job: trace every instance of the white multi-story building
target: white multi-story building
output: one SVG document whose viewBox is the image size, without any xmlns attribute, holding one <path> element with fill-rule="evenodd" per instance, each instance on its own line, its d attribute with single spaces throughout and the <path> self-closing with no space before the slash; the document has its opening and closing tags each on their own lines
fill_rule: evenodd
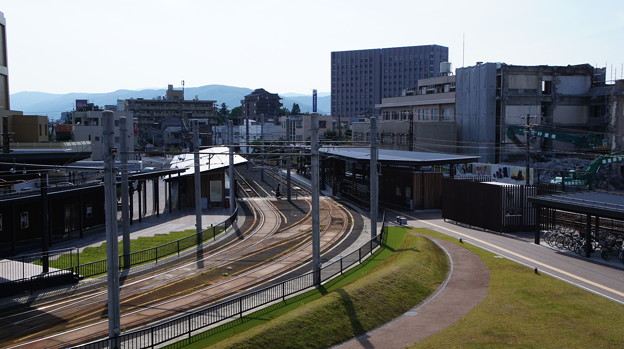
<svg viewBox="0 0 624 349">
<path fill-rule="evenodd" d="M 103 141 L 102 111 L 78 111 L 73 113 L 72 118 L 73 137 L 75 141 L 90 141 L 92 145 L 92 160 L 101 161 L 104 150 Z M 132 112 L 124 111 L 114 111 L 114 142 L 119 151 L 125 151 L 128 155 L 128 159 L 135 159 L 134 153 L 134 149 L 136 133 L 136 121 L 133 117 Z M 120 149 L 120 133 L 119 118 L 124 115 L 127 119 L 127 149 Z"/>
</svg>

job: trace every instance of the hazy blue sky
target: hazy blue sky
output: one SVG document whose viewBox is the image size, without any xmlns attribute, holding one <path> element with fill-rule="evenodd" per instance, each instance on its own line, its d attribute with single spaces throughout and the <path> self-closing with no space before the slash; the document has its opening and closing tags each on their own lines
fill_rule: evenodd
<svg viewBox="0 0 624 349">
<path fill-rule="evenodd" d="M 477 61 L 498 62 L 521 65 L 562 65 L 588 63 L 607 67 L 607 78 L 621 77 L 624 60 L 624 1 L 620 0 L 461 1 L 373 0 L 258 1 L 158 0 L 2 0 L 0 6 L 7 23 L 10 92 L 39 91 L 56 93 L 77 92 L 106 92 L 120 89 L 165 88 L 169 84 L 179 87 L 183 79 L 188 87 L 216 84 L 265 89 L 279 93 L 293 92 L 308 93 L 315 88 L 321 91 L 330 91 L 330 51 L 435 44 L 449 47 L 453 68 L 472 65 Z M 461 46 L 465 34 L 465 51 Z"/>
</svg>

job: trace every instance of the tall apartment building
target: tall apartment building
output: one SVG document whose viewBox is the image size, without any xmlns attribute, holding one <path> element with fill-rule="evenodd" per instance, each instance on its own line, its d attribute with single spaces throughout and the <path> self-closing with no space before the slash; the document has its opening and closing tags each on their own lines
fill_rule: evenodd
<svg viewBox="0 0 624 349">
<path fill-rule="evenodd" d="M 381 103 L 382 98 L 402 96 L 404 90 L 418 86 L 418 80 L 438 76 L 440 72 L 440 62 L 448 62 L 448 48 L 443 46 L 435 45 L 417 46 L 331 52 L 331 114 L 335 117 L 363 118 L 378 114 L 375 110 L 375 105 Z"/>
<path fill-rule="evenodd" d="M 245 99 L 241 101 L 242 105 L 243 113 L 244 118 L 259 121 L 264 117 L 264 123 L 270 122 L 278 125 L 278 120 L 280 115 L 282 106 L 281 99 L 278 94 L 271 93 L 261 88 L 259 88 L 243 98 Z"/>
<path fill-rule="evenodd" d="M 10 108 L 9 96 L 8 79 L 7 46 L 6 41 L 6 23 L 4 15 L 1 11 L 0 14 L 0 110 L 9 110 Z"/>
<path fill-rule="evenodd" d="M 199 124 L 207 125 L 216 123 L 215 106 L 216 100 L 185 100 L 183 90 L 174 90 L 172 85 L 169 85 L 165 96 L 155 99 L 126 99 L 118 108 L 119 111 L 131 111 L 138 122 L 138 131 L 139 143 L 150 143 L 159 146 L 167 146 L 163 137 L 164 129 L 169 126 L 173 126 L 180 127 L 178 134 L 185 133 L 190 134 L 190 120 L 198 120 Z"/>
</svg>

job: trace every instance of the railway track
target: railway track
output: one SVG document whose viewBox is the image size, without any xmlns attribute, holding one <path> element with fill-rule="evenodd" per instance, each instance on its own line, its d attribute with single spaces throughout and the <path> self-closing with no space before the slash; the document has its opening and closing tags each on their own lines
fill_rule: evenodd
<svg viewBox="0 0 624 349">
<path fill-rule="evenodd" d="M 196 260 L 159 273 L 124 284 L 122 290 L 122 329 L 127 330 L 137 328 L 211 304 L 264 284 L 295 268 L 302 268 L 302 261 L 309 260 L 311 255 L 310 233 L 311 221 L 309 213 L 291 225 L 284 224 L 284 218 L 275 205 L 275 200 L 259 196 L 249 183 L 239 179 L 242 191 L 251 194 L 244 199 L 254 213 L 254 228 L 213 252 Z M 103 337 L 107 334 L 106 293 L 100 290 L 91 293 L 77 296 L 60 302 L 45 304 L 32 309 L 1 317 L 0 346 L 39 348 L 62 347 Z M 327 198 L 321 202 L 321 237 L 322 251 L 327 251 L 344 239 L 351 225 L 352 218 L 345 208 Z"/>
</svg>

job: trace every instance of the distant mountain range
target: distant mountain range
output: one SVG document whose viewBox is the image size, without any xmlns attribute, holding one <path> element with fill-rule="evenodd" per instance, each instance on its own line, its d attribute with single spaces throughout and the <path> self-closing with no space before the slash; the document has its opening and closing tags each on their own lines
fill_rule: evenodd
<svg viewBox="0 0 624 349">
<path fill-rule="evenodd" d="M 11 110 L 23 111 L 27 115 L 47 115 L 51 121 L 59 119 L 62 112 L 75 110 L 75 99 L 86 99 L 98 106 L 115 105 L 118 99 L 140 98 L 153 99 L 165 95 L 167 89 L 145 89 L 143 90 L 121 90 L 105 93 L 78 93 L 56 94 L 37 92 L 22 92 L 11 94 Z M 245 95 L 251 93 L 253 89 L 220 85 L 204 85 L 206 86 L 185 88 L 185 99 L 216 100 L 218 108 L 224 102 L 229 109 L 239 106 Z M 302 112 L 312 112 L 312 95 L 289 93 L 280 94 L 284 106 L 291 110 L 294 103 L 298 104 Z M 320 92 L 317 99 L 318 113 L 323 114 L 330 114 L 330 97 L 329 93 Z"/>
</svg>

